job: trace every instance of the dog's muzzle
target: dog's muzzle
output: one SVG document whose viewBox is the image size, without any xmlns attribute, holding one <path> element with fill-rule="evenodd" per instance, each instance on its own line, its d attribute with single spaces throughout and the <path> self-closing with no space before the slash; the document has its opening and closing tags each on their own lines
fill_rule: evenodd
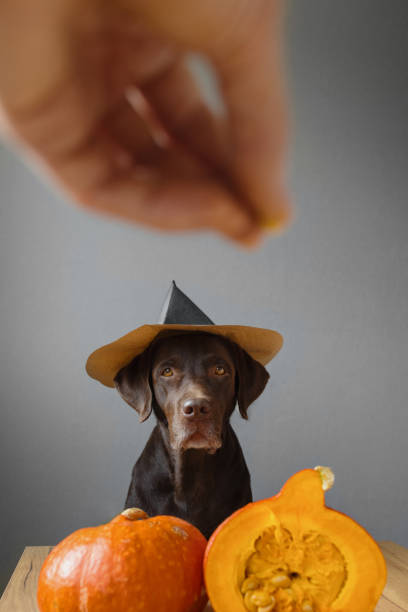
<svg viewBox="0 0 408 612">
<path fill-rule="evenodd" d="M 190 398 L 182 401 L 179 410 L 179 416 L 177 420 L 177 424 L 173 423 L 175 446 L 183 450 L 194 449 L 201 449 L 213 454 L 222 445 L 221 434 L 221 423 L 217 423 L 217 411 L 208 399 L 204 397 Z"/>
</svg>

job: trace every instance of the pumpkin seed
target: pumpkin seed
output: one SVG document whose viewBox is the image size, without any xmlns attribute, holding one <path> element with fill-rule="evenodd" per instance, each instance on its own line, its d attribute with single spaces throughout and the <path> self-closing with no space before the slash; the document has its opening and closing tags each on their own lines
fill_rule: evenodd
<svg viewBox="0 0 408 612">
<path fill-rule="evenodd" d="M 272 596 L 266 591 L 264 591 L 259 589 L 257 590 L 252 592 L 251 597 L 251 601 L 257 606 L 266 606 L 270 604 L 271 602 Z"/>
<path fill-rule="evenodd" d="M 253 591 L 247 591 L 245 595 L 244 596 L 244 602 L 245 606 L 249 612 L 257 612 L 258 610 L 258 606 L 252 601 L 252 597 Z"/>
<path fill-rule="evenodd" d="M 275 598 L 271 598 L 273 599 L 273 602 L 267 606 L 259 607 L 257 612 L 273 612 L 275 605 L 276 601 Z"/>
<path fill-rule="evenodd" d="M 243 582 L 241 586 L 241 593 L 245 593 L 249 590 L 255 590 L 259 585 L 259 581 L 256 577 L 252 576 L 247 578 L 243 581 Z"/>
<path fill-rule="evenodd" d="M 279 574 L 274 576 L 270 579 L 270 583 L 275 586 L 278 587 L 284 588 L 285 587 L 289 587 L 291 583 L 290 579 L 287 575 L 283 574 Z"/>
</svg>

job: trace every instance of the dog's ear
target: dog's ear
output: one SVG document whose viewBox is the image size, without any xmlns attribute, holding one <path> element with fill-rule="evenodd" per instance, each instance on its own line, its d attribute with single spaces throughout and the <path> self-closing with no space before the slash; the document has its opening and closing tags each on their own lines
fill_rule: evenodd
<svg viewBox="0 0 408 612">
<path fill-rule="evenodd" d="M 248 419 L 247 410 L 250 404 L 254 402 L 264 389 L 269 378 L 269 374 L 263 365 L 254 359 L 243 349 L 239 346 L 235 344 L 234 348 L 236 371 L 236 390 L 239 409 L 242 418 Z"/>
<path fill-rule="evenodd" d="M 150 384 L 151 352 L 148 348 L 120 370 L 116 375 L 114 379 L 115 386 L 122 398 L 133 408 L 138 412 L 140 422 L 144 421 L 150 416 L 152 409 L 152 392 Z"/>
</svg>

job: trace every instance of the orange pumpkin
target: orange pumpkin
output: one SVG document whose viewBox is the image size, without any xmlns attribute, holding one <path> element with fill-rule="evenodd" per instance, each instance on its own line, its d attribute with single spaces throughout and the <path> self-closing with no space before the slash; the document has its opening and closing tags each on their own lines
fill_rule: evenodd
<svg viewBox="0 0 408 612">
<path fill-rule="evenodd" d="M 82 529 L 73 533 L 57 545 L 48 556 L 40 572 L 37 596 L 40 612 L 140 612 L 201 612 L 207 600 L 202 579 L 202 562 L 207 539 L 194 527 L 181 519 L 168 516 L 148 517 L 143 511 L 133 508 L 125 511 L 103 526 Z"/>
<path fill-rule="evenodd" d="M 325 506 L 324 491 L 334 479 L 330 468 L 319 468 L 302 470 L 291 477 L 276 497 L 250 504 L 234 513 L 221 524 L 209 540 L 204 561 L 205 582 L 209 599 L 216 612 L 372 612 L 386 583 L 386 565 L 378 545 L 362 527 L 349 517 Z"/>
</svg>

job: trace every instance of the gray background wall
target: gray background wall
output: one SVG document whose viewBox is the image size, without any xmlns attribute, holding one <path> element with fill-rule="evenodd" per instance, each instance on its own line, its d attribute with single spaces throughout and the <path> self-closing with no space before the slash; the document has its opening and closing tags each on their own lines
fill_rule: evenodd
<svg viewBox="0 0 408 612">
<path fill-rule="evenodd" d="M 284 349 L 270 365 L 271 382 L 251 412 L 249 423 L 233 418 L 252 473 L 255 498 L 272 495 L 295 470 L 318 464 L 332 465 L 337 477 L 335 489 L 327 494 L 328 503 L 358 519 L 377 539 L 389 539 L 408 546 L 407 508 L 408 352 L 408 213 L 407 209 L 408 97 L 408 7 L 405 1 L 328 2 L 321 0 L 297 1 L 290 4 L 287 45 L 295 127 L 290 182 L 299 213 L 291 232 L 270 241 L 255 254 L 242 253 L 214 236 L 165 236 L 88 215 L 67 204 L 27 170 L 10 149 L 0 148 L 1 272 L 0 320 L 1 324 L 0 587 L 4 585 L 25 545 L 54 544 L 76 528 L 108 520 L 122 508 L 133 464 L 150 431 L 151 424 L 139 425 L 136 415 L 117 395 L 87 377 L 83 368 L 88 354 L 95 348 L 158 316 L 163 298 L 172 277 L 216 322 L 249 324 L 277 328 L 285 337 Z"/>
</svg>

